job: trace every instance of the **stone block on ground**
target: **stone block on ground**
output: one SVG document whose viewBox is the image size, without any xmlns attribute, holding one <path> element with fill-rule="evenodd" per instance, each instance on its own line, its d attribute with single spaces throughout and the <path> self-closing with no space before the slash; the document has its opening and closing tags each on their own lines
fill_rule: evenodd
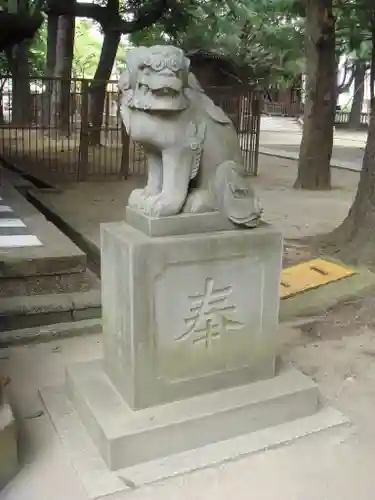
<svg viewBox="0 0 375 500">
<path fill-rule="evenodd" d="M 2 404 L 0 403 L 0 490 L 16 475 L 19 469 L 18 453 L 17 436 L 16 425 L 10 405 L 6 403 Z"/>
</svg>

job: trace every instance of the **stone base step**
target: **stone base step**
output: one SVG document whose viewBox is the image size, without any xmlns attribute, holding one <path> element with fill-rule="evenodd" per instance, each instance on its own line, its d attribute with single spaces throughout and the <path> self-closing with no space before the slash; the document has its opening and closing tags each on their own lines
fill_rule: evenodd
<svg viewBox="0 0 375 500">
<path fill-rule="evenodd" d="M 130 410 L 110 382 L 101 368 L 100 361 L 71 366 L 68 370 L 68 378 L 65 386 L 42 388 L 40 393 L 48 412 L 89 498 L 97 498 L 117 492 L 129 490 L 170 477 L 235 459 L 250 453 L 289 443 L 298 438 L 326 429 L 349 423 L 347 418 L 339 412 L 330 408 L 322 409 L 319 404 L 319 392 L 315 383 L 294 369 L 288 367 L 272 379 L 181 401 L 137 411 Z"/>
<path fill-rule="evenodd" d="M 66 383 L 67 393 L 108 467 L 113 470 L 131 466 L 237 436 L 312 414 L 319 409 L 319 391 L 316 384 L 296 370 L 289 367 L 273 378 L 266 380 L 202 395 L 183 400 L 134 411 L 128 406 L 111 382 L 99 361 L 68 366 L 67 370 Z"/>
</svg>

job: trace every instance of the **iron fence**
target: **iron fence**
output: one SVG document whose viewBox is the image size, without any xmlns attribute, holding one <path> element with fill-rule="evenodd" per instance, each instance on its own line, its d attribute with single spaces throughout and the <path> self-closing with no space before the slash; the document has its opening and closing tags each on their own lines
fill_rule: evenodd
<svg viewBox="0 0 375 500">
<path fill-rule="evenodd" d="M 335 123 L 338 124 L 349 124 L 350 112 L 346 111 L 337 111 L 336 114 L 335 119 Z M 370 117 L 370 113 L 365 113 L 361 112 L 360 122 L 361 126 L 365 127 L 369 127 Z"/>
<path fill-rule="evenodd" d="M 12 79 L 6 76 L 0 78 L 0 156 L 27 173 L 45 181 L 58 182 L 109 179 L 125 179 L 132 175 L 144 175 L 147 170 L 146 160 L 141 146 L 130 139 L 123 128 L 119 113 L 119 92 L 115 81 L 100 83 L 85 79 L 64 80 L 51 78 L 30 78 L 21 85 L 12 85 Z M 261 100 L 261 94 L 247 86 L 238 86 L 238 88 L 210 88 L 206 90 L 216 103 L 224 109 L 232 119 L 239 136 L 246 172 L 253 175 L 257 175 Z"/>
<path fill-rule="evenodd" d="M 269 115 L 278 116 L 297 117 L 303 115 L 304 110 L 303 109 L 303 104 L 298 102 L 287 103 L 274 101 L 264 101 L 263 106 L 263 113 Z"/>
<path fill-rule="evenodd" d="M 262 113 L 273 116 L 296 117 L 303 117 L 304 112 L 304 108 L 303 103 L 292 103 L 286 104 L 282 102 L 272 101 L 263 101 Z M 349 123 L 350 111 L 336 110 L 335 119 L 335 125 L 345 125 Z M 370 113 L 365 113 L 361 112 L 360 123 L 362 127 L 368 127 L 370 119 Z"/>
</svg>

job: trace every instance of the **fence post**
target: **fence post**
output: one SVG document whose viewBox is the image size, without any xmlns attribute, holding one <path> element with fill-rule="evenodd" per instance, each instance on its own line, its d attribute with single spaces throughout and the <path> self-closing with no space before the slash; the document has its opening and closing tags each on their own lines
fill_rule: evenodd
<svg viewBox="0 0 375 500">
<path fill-rule="evenodd" d="M 252 108 L 253 106 L 252 112 L 255 122 L 254 133 L 255 131 L 255 137 L 254 160 L 254 164 L 252 165 L 253 175 L 256 176 L 258 175 L 259 150 L 260 130 L 261 115 L 262 105 L 262 96 L 260 92 L 256 90 L 253 91 Z"/>
<path fill-rule="evenodd" d="M 127 180 L 129 172 L 130 156 L 130 136 L 126 131 L 121 119 L 121 130 L 122 148 L 121 159 L 120 174 L 120 178 Z"/>
<path fill-rule="evenodd" d="M 79 152 L 78 169 L 77 176 L 79 181 L 83 181 L 87 178 L 88 164 L 89 136 L 89 122 L 88 124 L 89 116 L 89 101 L 88 84 L 87 80 L 82 80 L 82 90 L 81 113 L 80 142 L 79 148 Z"/>
</svg>

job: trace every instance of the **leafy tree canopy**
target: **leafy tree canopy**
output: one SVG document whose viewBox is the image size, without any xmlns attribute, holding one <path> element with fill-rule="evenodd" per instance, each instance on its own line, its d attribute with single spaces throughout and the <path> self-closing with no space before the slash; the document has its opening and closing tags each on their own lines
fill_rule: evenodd
<svg viewBox="0 0 375 500">
<path fill-rule="evenodd" d="M 193 2 L 186 0 L 180 0 L 173 11 L 168 13 L 152 26 L 131 35 L 131 43 L 149 45 L 156 43 L 170 43 L 181 47 L 186 50 L 197 49 L 214 50 L 231 59 L 241 67 L 249 67 L 253 78 L 262 79 L 274 76 L 279 79 L 293 79 L 296 74 L 301 72 L 303 61 L 303 23 L 301 17 L 294 14 L 294 0 L 197 0 Z"/>
</svg>

